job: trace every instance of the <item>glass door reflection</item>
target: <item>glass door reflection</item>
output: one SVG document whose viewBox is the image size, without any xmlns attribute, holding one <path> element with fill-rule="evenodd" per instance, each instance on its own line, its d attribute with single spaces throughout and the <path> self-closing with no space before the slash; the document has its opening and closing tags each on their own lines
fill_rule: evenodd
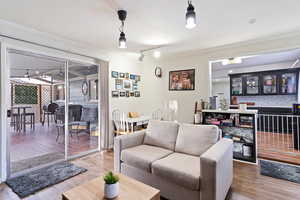
<svg viewBox="0 0 300 200">
<path fill-rule="evenodd" d="M 99 145 L 99 119 L 98 115 L 99 111 L 98 102 L 99 97 L 98 90 L 98 66 L 96 65 L 85 64 L 73 62 L 69 62 L 68 69 L 69 98 L 68 113 L 68 131 L 69 135 L 68 139 L 69 143 L 68 148 L 68 155 L 72 156 L 76 155 L 93 150 L 97 150 Z"/>
</svg>

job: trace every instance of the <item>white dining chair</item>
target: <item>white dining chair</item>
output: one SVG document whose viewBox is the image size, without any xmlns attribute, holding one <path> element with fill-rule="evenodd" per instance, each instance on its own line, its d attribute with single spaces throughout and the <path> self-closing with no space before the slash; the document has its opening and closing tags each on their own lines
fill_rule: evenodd
<svg viewBox="0 0 300 200">
<path fill-rule="evenodd" d="M 117 109 L 112 112 L 112 117 L 115 128 L 115 132 L 114 130 L 115 135 L 124 135 L 129 133 L 129 127 L 127 119 L 127 117 L 124 112 L 122 112 L 118 109 Z"/>
<path fill-rule="evenodd" d="M 159 109 L 155 110 L 152 114 L 152 119 L 155 120 L 162 120 L 162 114 L 163 114 L 161 109 Z"/>
</svg>

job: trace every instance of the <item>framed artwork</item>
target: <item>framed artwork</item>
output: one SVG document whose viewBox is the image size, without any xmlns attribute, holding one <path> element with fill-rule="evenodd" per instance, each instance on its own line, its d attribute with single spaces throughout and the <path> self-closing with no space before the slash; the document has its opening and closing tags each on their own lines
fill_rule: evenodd
<svg viewBox="0 0 300 200">
<path fill-rule="evenodd" d="M 112 71 L 111 74 L 112 78 L 118 78 L 119 77 L 119 73 L 116 71 Z"/>
<path fill-rule="evenodd" d="M 132 90 L 138 90 L 138 85 L 135 81 L 132 85 Z"/>
<path fill-rule="evenodd" d="M 131 98 L 132 97 L 136 96 L 135 95 L 135 94 L 132 90 L 130 93 Z"/>
<path fill-rule="evenodd" d="M 125 79 L 129 79 L 129 73 L 125 73 Z"/>
<path fill-rule="evenodd" d="M 135 97 L 140 97 L 140 91 L 135 91 Z"/>
<path fill-rule="evenodd" d="M 118 98 L 119 96 L 119 91 L 112 91 L 112 97 L 114 98 Z"/>
<path fill-rule="evenodd" d="M 126 91 L 126 97 L 130 97 L 130 91 Z"/>
<path fill-rule="evenodd" d="M 125 97 L 126 96 L 126 92 L 124 91 L 120 91 L 119 93 L 120 97 Z"/>
<path fill-rule="evenodd" d="M 130 90 L 131 88 L 131 81 L 129 80 L 123 80 L 123 88 L 127 90 Z"/>
<path fill-rule="evenodd" d="M 141 76 L 139 75 L 135 75 L 135 80 L 137 81 L 141 81 Z"/>
<path fill-rule="evenodd" d="M 125 73 L 119 73 L 119 78 L 124 78 L 125 77 Z"/>
<path fill-rule="evenodd" d="M 185 70 L 171 71 L 169 73 L 169 90 L 172 91 L 179 91 L 190 90 L 194 90 L 195 88 L 195 69 L 189 69 Z"/>
<path fill-rule="evenodd" d="M 115 88 L 116 90 L 120 90 L 123 89 L 123 80 L 121 79 L 115 79 Z"/>
<path fill-rule="evenodd" d="M 137 75 L 131 74 L 130 73 L 130 78 L 131 80 L 135 80 L 135 76 Z"/>
</svg>

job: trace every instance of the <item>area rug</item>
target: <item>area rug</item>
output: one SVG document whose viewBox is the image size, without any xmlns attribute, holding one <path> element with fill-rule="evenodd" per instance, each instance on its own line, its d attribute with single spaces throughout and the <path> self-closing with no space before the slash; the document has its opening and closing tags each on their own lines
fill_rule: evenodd
<svg viewBox="0 0 300 200">
<path fill-rule="evenodd" d="M 300 166 L 292 165 L 284 163 L 272 161 L 264 160 L 260 160 L 260 172 L 262 175 L 269 176 L 275 178 L 291 181 L 291 182 L 300 183 Z"/>
<path fill-rule="evenodd" d="M 35 193 L 49 186 L 51 186 L 72 177 L 87 171 L 85 168 L 79 167 L 71 163 L 67 162 L 63 162 L 56 164 L 37 170 L 21 176 L 10 179 L 6 182 L 8 186 L 12 188 L 12 189 L 19 197 L 23 198 Z"/>
<path fill-rule="evenodd" d="M 28 169 L 38 166 L 53 162 L 59 160 L 64 159 L 64 155 L 63 153 L 53 152 L 55 153 L 50 153 L 38 156 L 32 158 L 28 158 L 23 160 L 13 161 L 11 163 L 11 172 L 12 174 Z"/>
</svg>

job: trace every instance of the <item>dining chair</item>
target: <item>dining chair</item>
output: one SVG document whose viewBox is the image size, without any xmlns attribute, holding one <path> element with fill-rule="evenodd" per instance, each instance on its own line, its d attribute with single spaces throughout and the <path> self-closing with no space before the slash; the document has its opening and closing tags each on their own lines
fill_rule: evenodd
<svg viewBox="0 0 300 200">
<path fill-rule="evenodd" d="M 34 130 L 35 130 L 35 111 L 34 113 L 33 108 L 31 108 L 31 111 L 20 114 L 22 115 L 21 120 L 23 117 L 25 121 L 23 123 L 25 124 L 23 125 L 30 124 L 30 128 Z M 29 122 L 27 118 L 27 117 L 29 117 Z"/>
<path fill-rule="evenodd" d="M 58 104 L 54 103 L 50 103 L 48 106 L 44 105 L 43 108 L 43 119 L 42 124 L 44 127 L 45 120 L 47 115 L 47 120 L 48 126 L 49 128 L 50 118 L 51 116 L 54 117 L 54 121 L 56 121 L 55 114 L 55 112 L 58 108 L 59 107 Z"/>
<path fill-rule="evenodd" d="M 162 114 L 163 114 L 161 110 L 162 109 L 159 109 L 155 110 L 152 114 L 152 119 L 155 120 L 162 120 Z"/>
<path fill-rule="evenodd" d="M 129 128 L 128 121 L 125 119 L 127 118 L 124 112 L 121 112 L 121 111 L 117 109 L 112 112 L 112 117 L 115 128 L 115 130 L 114 132 L 116 136 L 121 135 L 125 135 L 131 133 L 129 132 Z"/>
</svg>

